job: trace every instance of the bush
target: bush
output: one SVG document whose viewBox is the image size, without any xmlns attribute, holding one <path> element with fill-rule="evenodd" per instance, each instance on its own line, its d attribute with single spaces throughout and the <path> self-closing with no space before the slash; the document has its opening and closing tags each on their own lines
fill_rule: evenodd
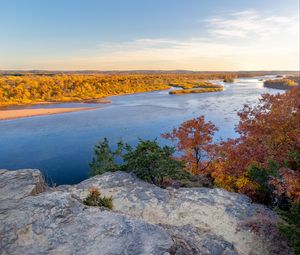
<svg viewBox="0 0 300 255">
<path fill-rule="evenodd" d="M 134 149 L 127 145 L 126 150 L 127 152 L 124 156 L 124 161 L 125 163 L 122 167 L 126 170 L 134 173 L 138 177 L 148 182 L 152 183 L 156 185 L 162 185 L 166 179 L 181 179 L 188 178 L 189 174 L 183 170 L 183 164 L 181 161 L 175 160 L 172 156 L 175 151 L 173 147 L 166 146 L 160 147 L 156 140 L 152 141 L 148 140 L 140 140 L 140 141 L 136 148 Z"/>
<path fill-rule="evenodd" d="M 91 206 L 95 206 L 104 207 L 110 209 L 112 209 L 113 206 L 112 201 L 112 197 L 101 197 L 101 194 L 97 188 L 91 188 L 89 192 L 89 195 L 84 199 L 83 203 L 86 205 Z"/>
<path fill-rule="evenodd" d="M 292 255 L 292 250 L 287 241 L 280 231 L 277 226 L 277 220 L 273 219 L 266 215 L 258 213 L 241 222 L 238 226 L 237 230 L 246 229 L 259 235 L 263 238 L 267 237 L 266 241 L 266 245 L 268 245 L 270 250 L 270 254 L 277 254 Z"/>
<path fill-rule="evenodd" d="M 274 199 L 274 195 L 273 193 L 274 189 L 270 183 L 270 178 L 273 177 L 277 177 L 279 174 L 279 165 L 274 161 L 270 160 L 269 163 L 268 167 L 264 168 L 265 167 L 260 167 L 255 164 L 251 165 L 248 169 L 246 173 L 246 177 L 248 177 L 250 181 L 256 185 L 256 189 L 255 194 L 253 198 L 255 201 L 268 205 L 272 205 L 275 203 Z"/>
<path fill-rule="evenodd" d="M 116 171 L 120 168 L 119 167 L 117 163 L 116 164 L 117 157 L 121 155 L 123 146 L 123 143 L 120 141 L 118 144 L 118 148 L 114 151 L 111 150 L 107 138 L 105 138 L 102 140 L 95 146 L 94 151 L 94 156 L 91 163 L 89 164 L 92 170 L 90 174 L 92 176 L 98 175 L 107 172 L 112 171 L 110 172 Z"/>
<path fill-rule="evenodd" d="M 281 234 L 286 238 L 293 249 L 295 254 L 298 255 L 300 254 L 300 205 L 298 204 L 292 204 L 289 210 L 282 210 L 278 209 L 276 210 L 277 212 L 284 221 L 283 223 L 278 224 L 278 228 Z"/>
<path fill-rule="evenodd" d="M 93 160 L 90 166 L 92 170 L 90 174 L 92 176 L 105 173 L 105 172 L 121 170 L 122 171 L 133 172 L 138 177 L 146 181 L 160 186 L 167 181 L 171 179 L 188 179 L 190 175 L 185 170 L 182 162 L 177 160 L 172 157 L 175 150 L 173 147 L 166 146 L 162 147 L 158 144 L 156 140 L 152 141 L 148 140 L 140 140 L 135 149 L 133 149 L 130 145 L 119 142 L 118 147 L 115 151 L 112 151 L 109 146 L 108 140 L 106 138 L 98 143 L 95 147 Z M 117 164 L 117 156 L 121 159 L 122 163 Z"/>
</svg>

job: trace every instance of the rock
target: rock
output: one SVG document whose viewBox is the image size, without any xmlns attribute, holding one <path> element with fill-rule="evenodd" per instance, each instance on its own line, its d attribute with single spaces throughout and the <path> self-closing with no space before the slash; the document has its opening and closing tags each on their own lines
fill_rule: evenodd
<svg viewBox="0 0 300 255">
<path fill-rule="evenodd" d="M 170 251 L 171 254 L 182 255 L 195 255 L 199 254 L 204 255 L 236 255 L 238 254 L 235 250 L 233 245 L 225 240 L 220 236 L 214 235 L 209 231 L 197 228 L 191 225 L 178 226 L 166 225 L 161 225 L 173 239 L 174 243 Z"/>
<path fill-rule="evenodd" d="M 202 174 L 201 174 L 193 176 L 190 180 L 171 180 L 166 183 L 165 183 L 164 187 L 166 188 L 168 187 L 179 188 L 183 188 L 181 187 L 189 188 L 204 187 L 213 188 L 213 183 L 212 178 Z"/>
<path fill-rule="evenodd" d="M 1 195 L 0 200 L 8 200 L 12 199 L 17 200 L 25 197 L 31 195 L 35 195 L 46 190 L 47 187 L 39 170 L 27 169 L 18 170 L 18 172 L 12 171 L 0 170 L 0 185 Z"/>
<path fill-rule="evenodd" d="M 24 170 L 12 171 L 0 170 L 0 237 L 0 254 L 135 254 L 162 254 L 181 255 L 204 254 L 210 255 L 265 254 L 272 254 L 272 243 L 267 236 L 260 236 L 244 227 L 240 227 L 246 218 L 252 217 L 259 213 L 276 220 L 276 216 L 264 206 L 252 204 L 248 197 L 218 189 L 197 188 L 163 189 L 142 181 L 130 174 L 122 172 L 109 173 L 91 178 L 73 186 L 65 185 L 50 189 L 44 182 L 41 173 L 37 170 Z M 91 187 L 97 187 L 104 196 L 113 196 L 113 211 L 95 207 L 89 207 L 82 204 L 82 200 L 86 197 Z"/>
<path fill-rule="evenodd" d="M 180 227 L 187 225 L 193 226 L 203 231 L 208 231 L 211 235 L 220 236 L 226 241 L 232 244 L 235 250 L 240 254 L 261 254 L 263 255 L 272 254 L 274 242 L 270 236 L 258 236 L 256 232 L 251 232 L 249 228 L 240 228 L 244 221 L 251 217 L 258 215 L 264 215 L 276 222 L 278 217 L 269 209 L 263 205 L 253 204 L 249 198 L 243 195 L 226 191 L 222 189 L 194 188 L 183 188 L 175 189 L 171 188 L 163 189 L 148 183 L 142 181 L 133 175 L 125 172 L 116 172 L 114 173 L 108 173 L 85 180 L 77 185 L 69 186 L 61 186 L 60 189 L 75 195 L 82 200 L 87 196 L 89 188 L 94 187 L 98 188 L 104 196 L 112 196 L 113 200 L 114 210 L 146 221 L 153 224 L 165 224 Z"/>
<path fill-rule="evenodd" d="M 43 192 L 34 196 L 32 193 L 39 185 L 36 180 L 42 180 L 42 176 L 35 170 L 24 170 L 20 171 L 1 171 L 1 184 L 0 218 L 1 254 L 131 254 L 164 254 L 172 247 L 173 243 L 171 238 L 162 227 L 150 224 L 138 219 L 134 219 L 122 214 L 100 209 L 96 207 L 86 207 L 69 193 L 58 191 Z M 21 195 L 21 191 L 24 191 L 24 196 Z M 15 191 L 11 188 L 15 186 Z"/>
</svg>

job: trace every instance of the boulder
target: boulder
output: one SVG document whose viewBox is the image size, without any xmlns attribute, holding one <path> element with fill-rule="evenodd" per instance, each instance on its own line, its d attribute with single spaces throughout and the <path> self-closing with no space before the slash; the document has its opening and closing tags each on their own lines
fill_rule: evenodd
<svg viewBox="0 0 300 255">
<path fill-rule="evenodd" d="M 285 248 L 285 246 L 277 248 L 278 240 L 273 240 L 272 236 L 262 235 L 251 230 L 251 228 L 245 228 L 243 223 L 249 219 L 253 219 L 262 215 L 270 220 L 266 224 L 277 222 L 277 216 L 269 209 L 262 205 L 252 203 L 250 198 L 244 195 L 227 191 L 222 189 L 196 188 L 181 188 L 177 189 L 171 188 L 163 189 L 149 183 L 142 181 L 132 174 L 124 172 L 116 172 L 112 173 L 108 173 L 88 179 L 76 185 L 70 186 L 66 185 L 59 187 L 62 191 L 69 192 L 80 199 L 84 199 L 88 195 L 88 190 L 92 187 L 98 188 L 104 196 L 112 196 L 113 200 L 114 211 L 121 212 L 136 218 L 142 219 L 152 224 L 165 224 L 173 226 L 182 227 L 188 225 L 193 226 L 217 238 L 221 237 L 226 241 L 232 244 L 235 250 L 240 254 L 260 254 L 264 255 L 271 254 L 278 254 L 277 251 Z M 213 254 L 224 254 L 222 253 L 210 253 Z M 288 254 L 288 249 L 284 254 Z"/>
<path fill-rule="evenodd" d="M 50 189 L 45 183 L 41 173 L 37 170 L 26 169 L 14 171 L 0 170 L 0 237 L 0 254 L 165 254 L 179 255 L 202 254 L 222 255 L 253 254 L 276 254 L 273 248 L 275 243 L 266 235 L 260 235 L 243 226 L 244 221 L 259 214 L 269 218 L 276 222 L 276 216 L 272 211 L 261 205 L 252 204 L 248 197 L 220 189 L 195 188 L 163 189 L 140 180 L 131 174 L 123 172 L 108 173 L 88 179 L 77 185 L 65 185 Z M 113 210 L 95 207 L 85 206 L 82 202 L 89 192 L 89 188 L 98 188 L 103 196 L 112 196 L 113 202 Z M 290 254 L 288 248 L 285 254 Z"/>
<path fill-rule="evenodd" d="M 0 233 L 1 239 L 0 244 L 0 254 L 131 254 L 163 254 L 173 247 L 174 242 L 162 227 L 150 224 L 142 220 L 132 218 L 125 215 L 94 207 L 87 207 L 69 193 L 52 190 L 47 191 L 37 188 L 46 186 L 39 171 L 35 170 L 7 171 L 0 171 L 0 191 L 1 195 L 0 202 Z"/>
</svg>

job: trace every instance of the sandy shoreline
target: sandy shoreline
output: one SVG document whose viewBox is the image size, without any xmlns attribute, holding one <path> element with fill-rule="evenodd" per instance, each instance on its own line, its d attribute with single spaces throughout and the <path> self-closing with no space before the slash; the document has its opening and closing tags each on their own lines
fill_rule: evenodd
<svg viewBox="0 0 300 255">
<path fill-rule="evenodd" d="M 65 113 L 82 111 L 95 109 L 98 107 L 80 107 L 78 108 L 45 108 L 29 109 L 25 109 L 5 110 L 0 110 L 0 120 L 5 120 L 21 118 L 37 116 L 48 115 Z"/>
</svg>

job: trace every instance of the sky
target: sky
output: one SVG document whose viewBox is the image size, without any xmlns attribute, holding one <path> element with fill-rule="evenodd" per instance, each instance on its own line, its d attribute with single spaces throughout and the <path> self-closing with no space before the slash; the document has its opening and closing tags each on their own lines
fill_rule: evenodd
<svg viewBox="0 0 300 255">
<path fill-rule="evenodd" d="M 0 70 L 142 70 L 172 70 L 179 69 L 201 71 L 273 70 L 299 70 L 299 0 L 0 0 Z"/>
</svg>

